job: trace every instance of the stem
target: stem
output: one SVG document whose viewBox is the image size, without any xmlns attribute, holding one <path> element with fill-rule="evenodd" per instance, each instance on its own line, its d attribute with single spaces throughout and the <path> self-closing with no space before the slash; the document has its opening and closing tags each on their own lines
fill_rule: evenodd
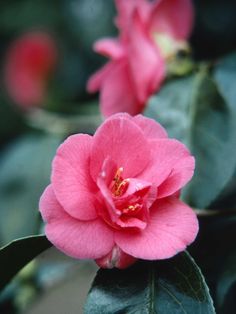
<svg viewBox="0 0 236 314">
<path fill-rule="evenodd" d="M 220 216 L 236 215 L 236 209 L 228 209 L 222 210 L 224 209 L 218 210 L 220 209 L 215 210 L 205 209 L 198 209 L 194 208 L 194 212 L 195 212 L 197 216 L 201 217 L 205 217 Z"/>
</svg>

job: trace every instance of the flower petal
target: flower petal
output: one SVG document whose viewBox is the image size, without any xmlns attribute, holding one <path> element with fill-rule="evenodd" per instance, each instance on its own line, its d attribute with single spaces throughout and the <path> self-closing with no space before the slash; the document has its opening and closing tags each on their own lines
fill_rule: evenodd
<svg viewBox="0 0 236 314">
<path fill-rule="evenodd" d="M 96 92 L 101 88 L 103 84 L 105 79 L 106 79 L 107 75 L 109 75 L 110 71 L 112 71 L 114 64 L 113 62 L 108 62 L 99 70 L 92 75 L 88 81 L 87 86 L 87 91 L 91 93 Z"/>
<path fill-rule="evenodd" d="M 40 200 L 40 210 L 44 219 L 48 222 L 45 230 L 47 238 L 60 250 L 72 257 L 80 259 L 85 258 L 91 258 L 93 259 L 100 258 L 109 253 L 114 245 L 113 232 L 102 220 L 98 219 L 90 221 L 80 221 L 69 216 L 63 209 L 58 202 L 51 186 L 49 186 L 45 191 Z"/>
<path fill-rule="evenodd" d="M 136 98 L 135 91 L 132 84 L 130 80 L 130 75 L 129 70 L 127 64 L 125 60 L 119 61 L 113 61 L 113 66 L 112 71 L 108 72 L 102 86 L 100 99 L 101 105 L 101 110 L 102 114 L 106 117 L 118 112 L 127 112 L 132 115 L 134 115 L 142 111 L 143 106 Z"/>
<path fill-rule="evenodd" d="M 152 20 L 150 28 L 152 32 L 165 33 L 169 34 L 172 37 L 180 40 L 183 39 L 187 39 L 192 29 L 193 23 L 193 6 L 191 0 L 176 0 L 173 6 L 173 0 L 162 0 L 157 2 L 154 6 L 152 13 L 151 22 Z"/>
<path fill-rule="evenodd" d="M 133 264 L 136 260 L 135 258 L 123 252 L 120 248 L 115 245 L 112 250 L 111 252 L 110 252 L 105 256 L 101 258 L 96 260 L 96 264 L 97 263 L 99 267 L 106 268 L 110 269 L 115 267 L 121 269 L 127 268 L 129 266 Z"/>
<path fill-rule="evenodd" d="M 174 193 L 184 186 L 191 178 L 193 174 L 195 164 L 194 159 L 190 154 L 188 150 L 185 145 L 178 141 L 173 139 L 161 139 L 157 140 L 152 140 L 151 144 L 152 148 L 152 160 L 149 165 L 145 169 L 143 173 L 138 176 L 144 180 L 150 181 L 158 187 L 158 198 L 164 197 L 170 195 Z"/>
<path fill-rule="evenodd" d="M 95 184 L 92 180 L 89 173 L 89 167 L 90 149 L 92 141 L 92 137 L 82 134 L 70 136 L 59 148 L 53 161 L 52 174 L 51 178 L 54 191 L 58 200 L 68 214 L 76 218 L 83 220 L 89 220 L 97 217 L 96 208 L 98 202 L 94 195 L 97 189 Z"/>
<path fill-rule="evenodd" d="M 123 174 L 123 178 L 130 178 L 134 177 L 141 172 L 145 168 L 149 161 L 150 151 L 150 146 L 140 128 L 131 121 L 126 118 L 119 117 L 108 119 L 99 127 L 94 136 L 92 145 L 90 167 L 91 171 L 90 172 L 94 179 L 97 180 L 98 175 L 101 171 L 104 160 L 109 156 L 116 164 L 118 168 L 123 167 L 124 171 Z"/>
<path fill-rule="evenodd" d="M 115 0 L 116 6 L 118 12 L 118 16 L 116 18 L 116 24 L 121 31 L 123 31 L 123 36 L 126 33 L 130 26 L 130 21 L 134 10 L 138 10 L 138 11 L 143 22 L 147 22 L 149 19 L 151 13 L 152 5 L 146 0 Z"/>
<path fill-rule="evenodd" d="M 129 35 L 128 49 L 128 54 L 130 69 L 138 98 L 141 103 L 145 103 L 148 97 L 159 88 L 165 76 L 165 66 L 163 58 L 162 58 L 158 49 L 150 39 L 145 27 L 145 26 L 141 21 L 140 17 L 137 11 L 135 11 L 133 17 L 132 28 L 129 29 L 130 34 Z"/>
<path fill-rule="evenodd" d="M 119 40 L 111 38 L 105 38 L 95 42 L 94 46 L 94 50 L 98 53 L 107 57 L 109 57 L 113 59 L 118 59 L 124 56 L 124 49 Z"/>
<path fill-rule="evenodd" d="M 148 139 L 163 138 L 167 138 L 167 133 L 165 129 L 157 122 L 153 119 L 148 118 L 140 114 L 135 116 L 134 116 L 132 120 L 134 122 L 140 127 L 145 135 Z"/>
<path fill-rule="evenodd" d="M 167 199 L 159 200 L 154 204 L 150 213 L 150 221 L 145 230 L 136 231 L 132 230 L 125 231 L 124 229 L 121 231 L 116 231 L 115 236 L 115 242 L 124 252 L 137 258 L 152 260 L 169 258 L 181 251 L 185 250 L 186 246 L 193 242 L 198 232 L 198 222 L 195 214 L 191 208 L 176 198 L 169 198 Z"/>
</svg>

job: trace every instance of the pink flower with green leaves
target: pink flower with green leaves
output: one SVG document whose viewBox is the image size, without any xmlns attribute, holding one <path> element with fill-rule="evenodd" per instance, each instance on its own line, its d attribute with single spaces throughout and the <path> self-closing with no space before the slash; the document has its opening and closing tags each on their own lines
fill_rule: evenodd
<svg viewBox="0 0 236 314">
<path fill-rule="evenodd" d="M 118 14 L 116 20 L 116 24 L 119 30 L 119 37 L 115 39 L 111 38 L 105 38 L 96 42 L 94 46 L 94 50 L 110 59 L 108 63 L 91 77 L 87 87 L 89 92 L 93 92 L 100 91 L 101 112 L 106 117 L 118 112 L 127 112 L 132 115 L 142 112 L 149 97 L 159 89 L 166 75 L 166 63 L 180 47 L 185 46 L 185 42 L 189 35 L 192 28 L 193 20 L 193 11 L 191 0 L 158 0 L 154 1 L 142 0 L 115 0 Z"/>
<path fill-rule="evenodd" d="M 58 149 L 52 165 L 51 183 L 45 190 L 40 200 L 40 210 L 46 225 L 45 230 L 47 238 L 60 250 L 66 254 L 78 259 L 95 259 L 101 267 L 109 268 L 113 267 L 124 268 L 130 265 L 137 259 L 152 260 L 169 258 L 182 251 L 194 240 L 198 231 L 198 222 L 195 214 L 191 208 L 179 199 L 181 188 L 191 179 L 194 169 L 194 159 L 184 145 L 177 140 L 169 139 L 165 130 L 153 120 L 140 115 L 133 117 L 127 114 L 118 114 L 109 118 L 101 125 L 93 136 L 78 134 L 70 136 Z"/>
</svg>

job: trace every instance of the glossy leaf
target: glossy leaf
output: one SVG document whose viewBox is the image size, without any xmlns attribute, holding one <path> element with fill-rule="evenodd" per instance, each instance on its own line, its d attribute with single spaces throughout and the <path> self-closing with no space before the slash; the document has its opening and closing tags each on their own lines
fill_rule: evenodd
<svg viewBox="0 0 236 314">
<path fill-rule="evenodd" d="M 206 69 L 202 69 L 195 77 L 191 76 L 171 81 L 164 85 L 160 92 L 150 99 L 145 113 L 159 122 L 164 125 L 168 132 L 170 137 L 177 138 L 186 144 L 196 159 L 196 168 L 194 177 L 183 194 L 184 199 L 194 207 L 205 208 L 211 205 L 221 193 L 228 183 L 233 175 L 236 165 L 235 151 L 236 143 L 235 109 L 224 96 L 212 78 L 208 74 Z"/>
<path fill-rule="evenodd" d="M 140 261 L 133 266 L 125 270 L 119 270 L 115 269 L 109 270 L 99 270 L 88 296 L 87 302 L 85 306 L 85 313 L 113 314 L 124 313 L 145 313 L 154 314 L 163 313 L 167 314 L 180 313 L 189 313 L 193 314 L 202 313 L 206 314 L 215 313 L 211 298 L 207 287 L 203 277 L 199 269 L 188 253 L 182 253 L 169 260 L 150 262 Z"/>
<path fill-rule="evenodd" d="M 181 78 L 171 81 L 164 85 L 160 91 L 154 96 L 150 98 L 148 105 L 145 112 L 145 115 L 154 119 L 163 125 L 168 131 L 168 136 L 176 138 L 187 144 L 187 136 L 189 128 L 190 121 L 189 116 L 189 109 L 191 101 L 192 92 L 193 88 L 194 76 L 189 76 L 187 77 Z"/>
<path fill-rule="evenodd" d="M 196 159 L 196 168 L 194 178 L 188 186 L 186 198 L 189 203 L 196 207 L 205 208 L 211 204 L 221 192 L 233 175 L 235 167 L 235 153 L 236 125 L 232 123 L 232 117 L 233 111 L 229 105 L 224 99 L 220 93 L 214 81 L 208 75 L 204 70 L 197 76 L 191 106 L 191 124 L 189 142 L 189 146 L 192 153 Z"/>
<path fill-rule="evenodd" d="M 18 239 L 14 241 L 0 249 L 0 289 L 1 291 L 17 273 L 20 270 L 28 263 L 33 259 L 39 254 L 50 247 L 51 243 L 47 240 L 45 236 L 41 235 L 37 236 L 34 236 Z"/>
<path fill-rule="evenodd" d="M 227 56 L 218 62 L 213 72 L 213 76 L 219 90 L 222 96 L 225 100 L 229 108 L 230 114 L 230 119 L 228 122 L 230 126 L 232 135 L 232 147 L 236 147 L 236 122 L 235 124 L 236 118 L 236 90 L 234 82 L 236 75 L 236 52 Z M 224 208 L 236 208 L 236 197 L 235 193 L 236 189 L 236 154 L 232 154 L 235 160 L 235 167 L 234 173 L 221 195 L 216 205 Z"/>
</svg>

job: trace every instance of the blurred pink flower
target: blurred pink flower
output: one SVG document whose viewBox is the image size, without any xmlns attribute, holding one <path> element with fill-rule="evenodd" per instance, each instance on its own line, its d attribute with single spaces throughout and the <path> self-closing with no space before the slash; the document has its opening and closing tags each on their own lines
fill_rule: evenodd
<svg viewBox="0 0 236 314">
<path fill-rule="evenodd" d="M 5 75 L 5 81 L 6 87 L 10 96 L 21 108 L 26 109 L 37 106 L 42 106 L 46 97 L 48 79 L 55 66 L 57 57 L 57 50 L 53 39 L 47 33 L 39 32 L 31 32 L 21 36 L 11 44 L 6 56 Z"/>
<path fill-rule="evenodd" d="M 154 1 L 142 0 L 116 0 L 116 5 L 118 13 L 116 20 L 116 24 L 119 29 L 120 34 L 118 39 L 114 39 L 108 38 L 97 41 L 94 46 L 95 51 L 111 59 L 104 67 L 93 75 L 88 82 L 88 92 L 94 92 L 100 90 L 101 113 L 106 117 L 118 112 L 127 112 L 134 115 L 143 111 L 146 102 L 149 97 L 160 88 L 161 84 L 165 77 L 165 62 L 183 43 L 187 38 L 192 28 L 193 16 L 193 11 L 191 0 L 158 0 Z"/>
<path fill-rule="evenodd" d="M 184 145 L 176 140 L 168 138 L 165 130 L 153 120 L 140 115 L 133 117 L 127 114 L 118 114 L 109 118 L 99 127 L 94 136 L 79 134 L 70 136 L 59 148 L 53 161 L 51 183 L 44 192 L 40 201 L 40 210 L 43 218 L 46 223 L 46 236 L 56 247 L 68 255 L 80 259 L 90 258 L 97 260 L 98 265 L 109 268 L 114 267 L 124 268 L 133 263 L 137 258 L 151 260 L 168 258 L 185 249 L 195 238 L 198 231 L 198 224 L 196 216 L 192 209 L 179 199 L 179 190 L 191 179 L 194 169 L 194 159 Z"/>
</svg>

